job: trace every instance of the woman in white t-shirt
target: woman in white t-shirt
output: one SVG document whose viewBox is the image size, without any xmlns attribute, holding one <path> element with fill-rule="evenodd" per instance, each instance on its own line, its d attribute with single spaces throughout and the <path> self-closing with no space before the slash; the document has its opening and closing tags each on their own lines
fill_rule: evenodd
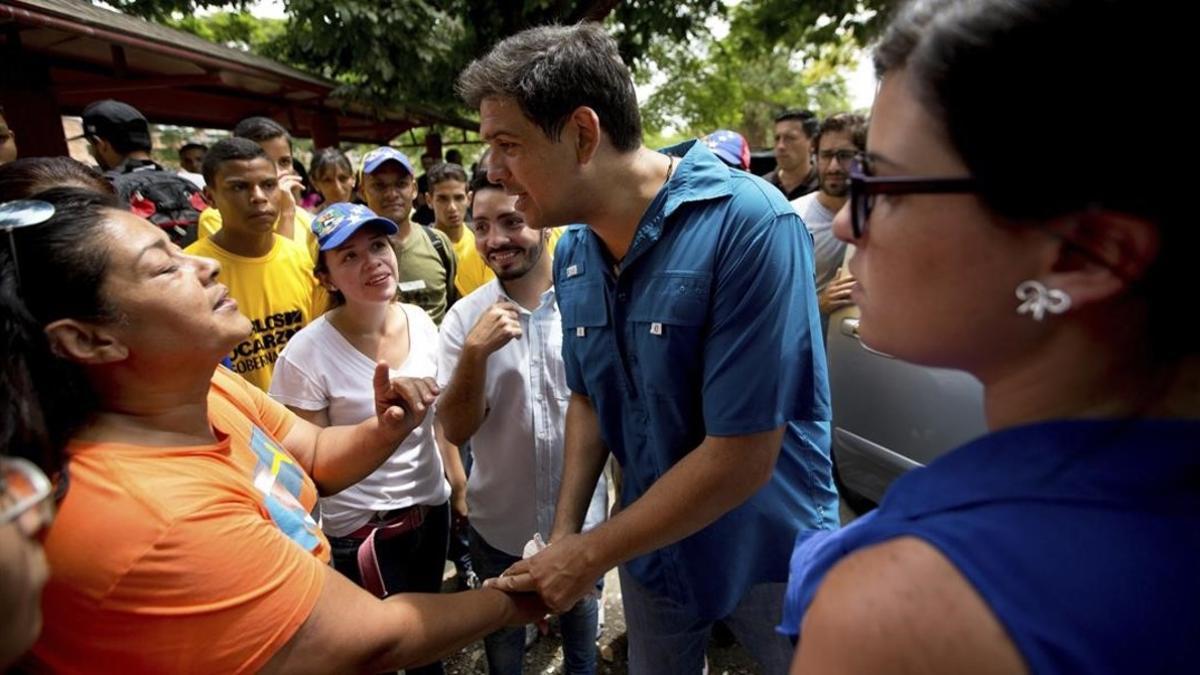
<svg viewBox="0 0 1200 675">
<path fill-rule="evenodd" d="M 421 308 L 397 301 L 397 262 L 387 237 L 397 232 L 397 225 L 360 205 L 340 203 L 329 206 L 312 223 L 320 251 L 315 273 L 330 293 L 332 309 L 292 336 L 277 362 L 269 394 L 299 415 L 319 425 L 352 424 L 375 415 L 373 390 L 369 386 L 378 361 L 387 362 L 391 377 L 437 377 L 438 328 Z M 445 475 L 464 477 L 456 448 L 440 453 L 432 414 L 423 422 L 374 473 L 348 489 L 320 500 L 322 527 L 330 541 L 335 567 L 350 579 L 381 596 L 402 592 L 439 592 L 448 540 L 451 489 Z"/>
</svg>

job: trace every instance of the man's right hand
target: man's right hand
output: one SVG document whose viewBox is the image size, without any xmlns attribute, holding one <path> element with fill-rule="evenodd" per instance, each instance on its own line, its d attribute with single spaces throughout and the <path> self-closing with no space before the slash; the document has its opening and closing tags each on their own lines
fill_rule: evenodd
<svg viewBox="0 0 1200 675">
<path fill-rule="evenodd" d="M 509 342 L 522 336 L 517 306 L 508 300 L 499 300 L 482 315 L 468 334 L 464 347 L 478 351 L 484 355 L 489 355 L 497 351 Z"/>
</svg>

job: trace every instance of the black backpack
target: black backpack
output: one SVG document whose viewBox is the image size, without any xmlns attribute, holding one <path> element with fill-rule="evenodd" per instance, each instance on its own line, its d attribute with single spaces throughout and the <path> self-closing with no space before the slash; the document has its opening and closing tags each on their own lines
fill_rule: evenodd
<svg viewBox="0 0 1200 675">
<path fill-rule="evenodd" d="M 122 204 L 127 204 L 131 212 L 146 219 L 162 228 L 176 245 L 185 247 L 197 240 L 197 227 L 200 214 L 207 206 L 200 189 L 192 182 L 166 170 L 151 160 L 126 162 L 106 174 L 113 185 Z"/>
<path fill-rule="evenodd" d="M 434 232 L 434 228 L 426 225 L 419 225 L 439 256 L 446 276 L 446 306 L 447 310 L 460 299 L 455 283 L 456 267 L 451 263 L 450 254 L 443 240 Z"/>
</svg>

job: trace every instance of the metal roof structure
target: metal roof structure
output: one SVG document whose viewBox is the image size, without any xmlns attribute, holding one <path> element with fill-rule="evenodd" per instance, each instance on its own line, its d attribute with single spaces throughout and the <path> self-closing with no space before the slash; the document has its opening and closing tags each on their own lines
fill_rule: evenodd
<svg viewBox="0 0 1200 675">
<path fill-rule="evenodd" d="M 78 115 L 89 102 L 112 97 L 135 106 L 154 123 L 228 129 L 246 116 L 263 115 L 275 119 L 296 136 L 313 138 L 318 148 L 342 141 L 384 143 L 414 127 L 436 124 L 474 130 L 477 123 L 471 119 L 450 117 L 428 110 L 410 109 L 379 112 L 332 97 L 337 83 L 235 48 L 214 44 L 197 36 L 77 0 L 0 0 L 0 98 L 11 126 L 20 130 L 22 154 L 62 154 L 66 145 L 48 136 L 61 135 L 58 115 Z"/>
</svg>

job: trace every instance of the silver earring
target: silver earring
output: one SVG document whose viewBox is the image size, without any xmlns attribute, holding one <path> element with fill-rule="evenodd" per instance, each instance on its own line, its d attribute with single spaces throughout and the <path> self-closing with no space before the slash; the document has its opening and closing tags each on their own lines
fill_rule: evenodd
<svg viewBox="0 0 1200 675">
<path fill-rule="evenodd" d="M 1042 321 L 1046 313 L 1061 314 L 1067 311 L 1071 306 L 1071 297 L 1062 290 L 1048 288 L 1040 282 L 1035 280 L 1028 280 L 1017 286 L 1016 297 L 1024 302 L 1017 309 L 1017 314 L 1030 314 L 1035 321 Z"/>
</svg>

